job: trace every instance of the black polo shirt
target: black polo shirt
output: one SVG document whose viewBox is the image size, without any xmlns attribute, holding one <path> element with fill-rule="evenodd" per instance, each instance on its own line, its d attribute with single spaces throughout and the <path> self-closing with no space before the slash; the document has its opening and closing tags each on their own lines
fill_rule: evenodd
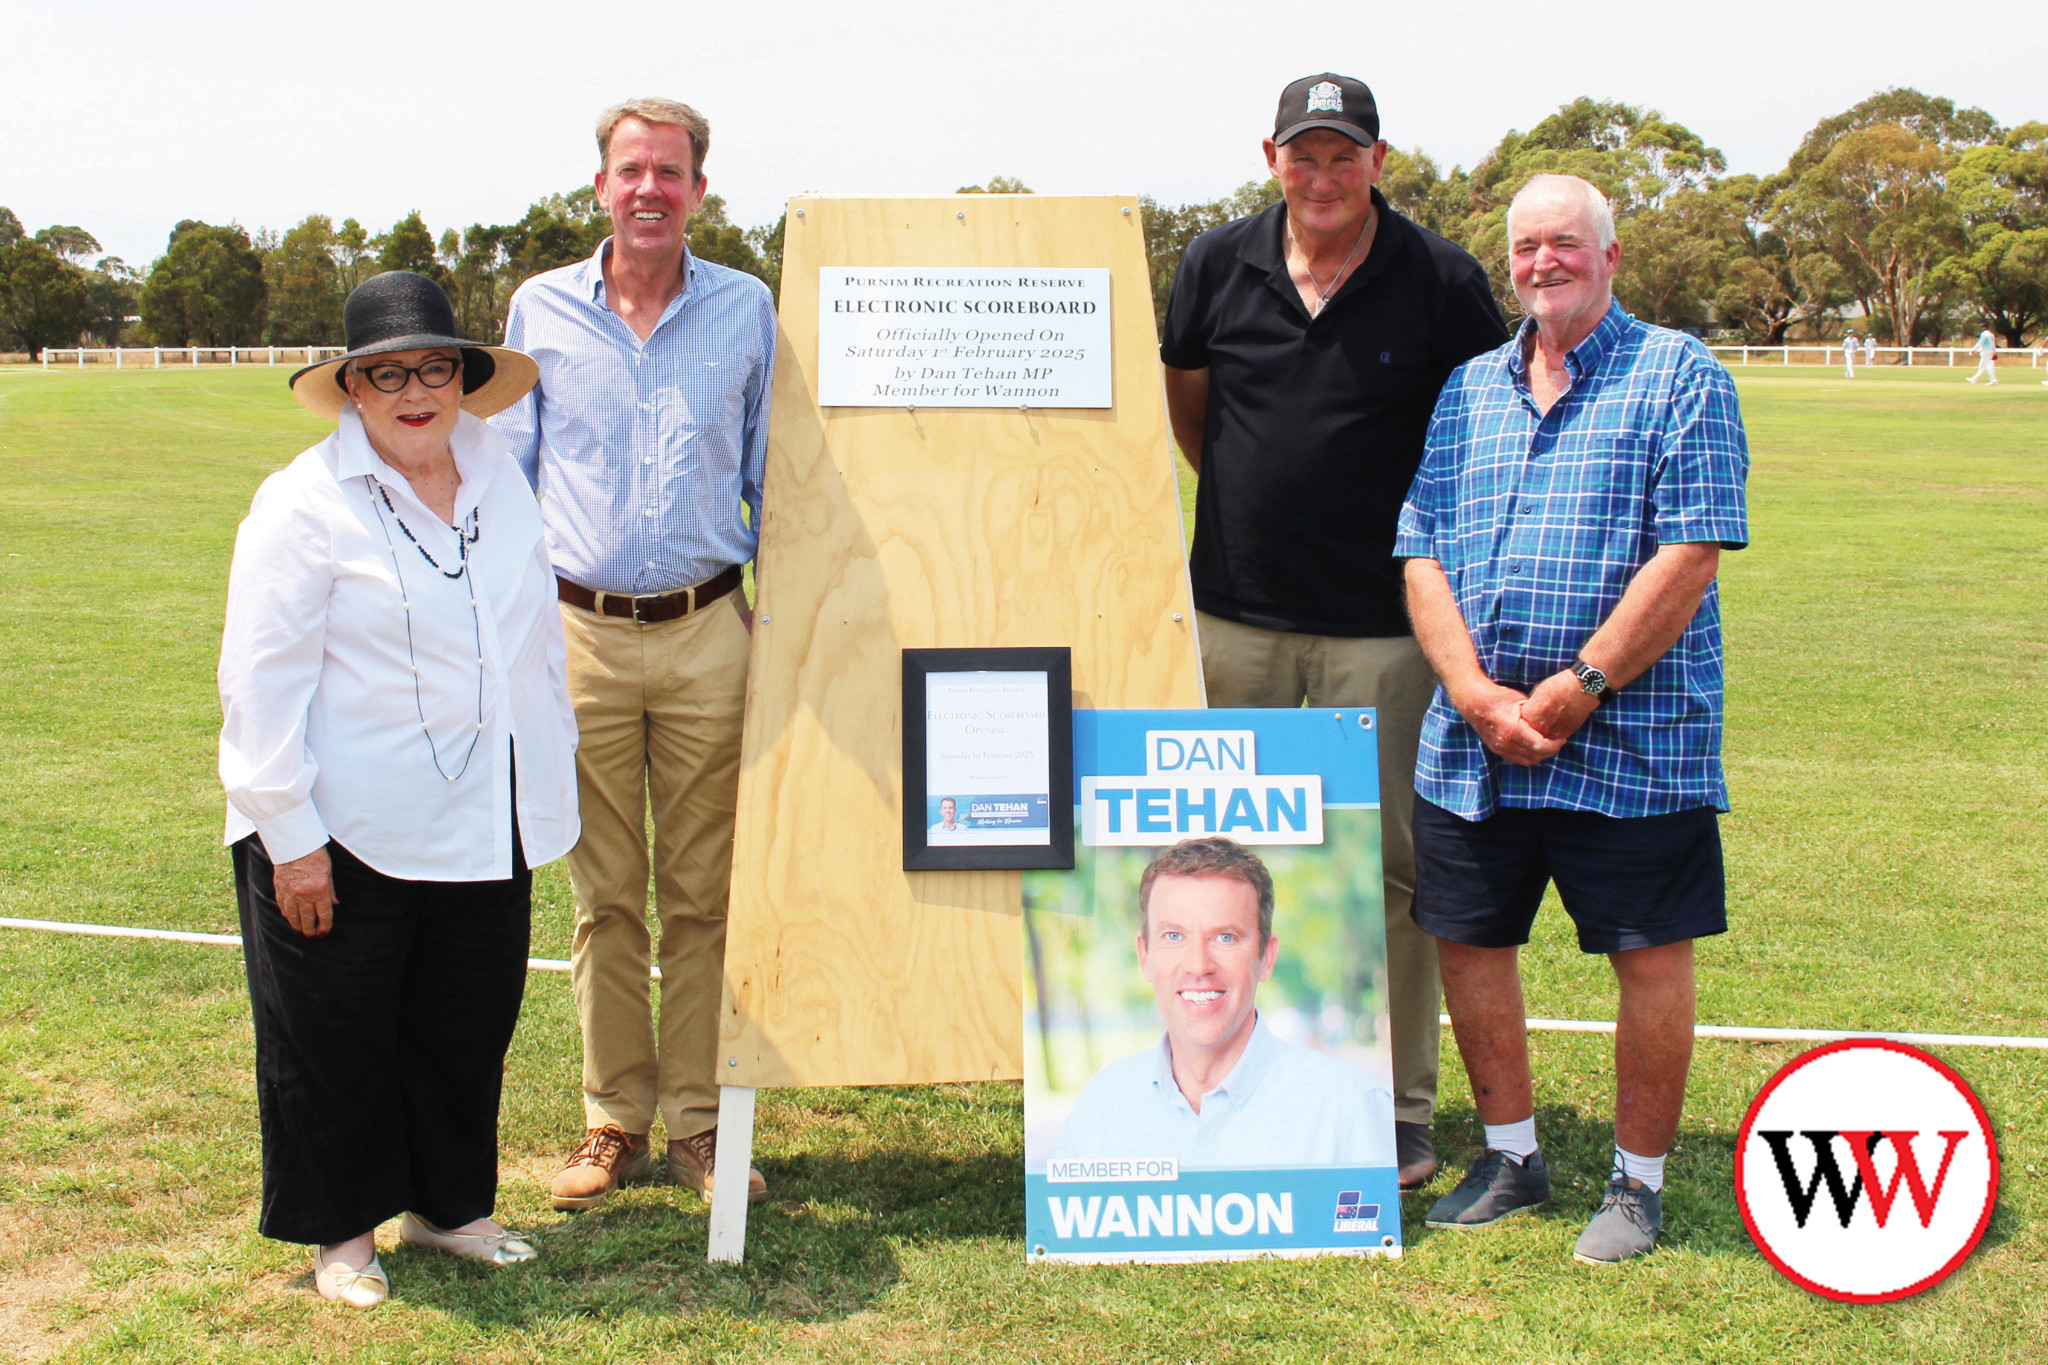
<svg viewBox="0 0 2048 1365">
<path fill-rule="evenodd" d="M 1173 369 L 1209 370 L 1210 384 L 1190 567 L 1196 606 L 1213 615 L 1267 629 L 1345 637 L 1408 635 L 1400 566 L 1392 559 L 1397 517 L 1422 456 L 1428 422 L 1442 385 L 1458 364 L 1504 343 L 1508 335 L 1483 269 L 1471 255 L 1395 212 L 1374 188 L 1380 220 L 1368 258 L 1313 320 L 1289 276 L 1285 260 L 1285 204 L 1205 232 L 1189 246 L 1178 269 L 1164 329 L 1160 359 Z"/>
</svg>

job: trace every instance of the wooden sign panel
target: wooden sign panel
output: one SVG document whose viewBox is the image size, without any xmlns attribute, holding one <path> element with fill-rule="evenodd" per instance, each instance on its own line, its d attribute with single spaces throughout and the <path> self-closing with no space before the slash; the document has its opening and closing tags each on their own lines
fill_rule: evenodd
<svg viewBox="0 0 2048 1365">
<path fill-rule="evenodd" d="M 1139 207 L 1130 198 L 973 195 L 902 199 L 799 197 L 788 204 L 779 335 L 727 946 L 718 1081 L 736 1087 L 921 1083 L 1022 1077 L 1020 875 L 1013 871 L 907 872 L 902 865 L 902 648 L 1071 646 L 1076 707 L 1195 707 L 1203 700 Z M 904 406 L 819 408 L 819 276 L 823 267 L 1105 267 L 1110 273 L 1113 407 L 1084 409 Z"/>
</svg>

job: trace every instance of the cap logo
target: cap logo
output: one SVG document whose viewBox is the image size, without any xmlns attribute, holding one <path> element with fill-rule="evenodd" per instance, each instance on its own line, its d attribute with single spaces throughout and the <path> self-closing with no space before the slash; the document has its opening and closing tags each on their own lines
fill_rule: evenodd
<svg viewBox="0 0 2048 1365">
<path fill-rule="evenodd" d="M 1342 93 L 1340 87 L 1332 82 L 1324 81 L 1312 86 L 1307 93 L 1306 113 L 1324 112 L 1343 113 Z"/>
</svg>

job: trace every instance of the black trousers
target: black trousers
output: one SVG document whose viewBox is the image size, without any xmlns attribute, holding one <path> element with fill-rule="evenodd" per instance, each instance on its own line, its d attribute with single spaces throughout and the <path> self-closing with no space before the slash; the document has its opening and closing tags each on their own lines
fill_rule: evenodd
<svg viewBox="0 0 2048 1365">
<path fill-rule="evenodd" d="M 530 939 L 531 878 L 515 833 L 513 877 L 486 882 L 421 882 L 386 877 L 331 841 L 328 846 L 338 902 L 328 936 L 305 938 L 286 922 L 274 899 L 273 867 L 255 834 L 233 845 L 238 904 L 253 1011 L 263 1159 L 262 1234 L 284 1241 L 326 1245 L 348 1240 L 409 1209 L 445 1229 L 491 1214 L 497 1189 L 497 1126 L 504 1061 L 523 1000 Z"/>
</svg>

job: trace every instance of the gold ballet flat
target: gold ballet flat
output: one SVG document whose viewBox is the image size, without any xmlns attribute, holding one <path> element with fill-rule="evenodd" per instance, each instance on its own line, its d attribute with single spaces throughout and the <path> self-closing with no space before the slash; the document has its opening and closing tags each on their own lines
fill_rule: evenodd
<svg viewBox="0 0 2048 1365">
<path fill-rule="evenodd" d="M 405 1243 L 504 1266 L 530 1261 L 536 1257 L 536 1250 L 520 1233 L 508 1231 L 491 1234 L 464 1234 L 445 1231 L 416 1214 L 408 1212 L 403 1217 L 399 1231 L 400 1239 Z"/>
<path fill-rule="evenodd" d="M 389 1282 L 376 1256 L 365 1266 L 357 1270 L 338 1263 L 327 1263 L 322 1249 L 315 1248 L 315 1286 L 320 1296 L 358 1308 L 372 1308 L 386 1301 L 389 1296 Z"/>
</svg>

